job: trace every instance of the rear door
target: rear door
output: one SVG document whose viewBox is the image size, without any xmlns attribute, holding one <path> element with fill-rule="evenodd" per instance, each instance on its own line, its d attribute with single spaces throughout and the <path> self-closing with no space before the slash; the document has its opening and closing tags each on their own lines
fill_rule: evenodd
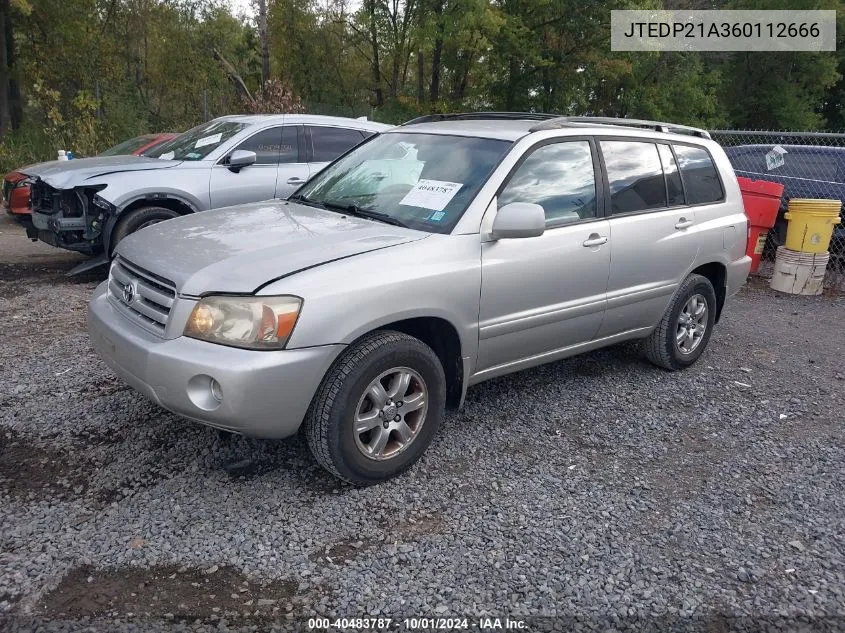
<svg viewBox="0 0 845 633">
<path fill-rule="evenodd" d="M 608 182 L 607 190 L 611 251 L 611 264 L 607 290 L 607 310 L 599 338 L 641 328 L 652 327 L 658 322 L 673 293 L 695 260 L 699 249 L 695 208 L 687 206 L 677 159 L 669 145 L 652 141 L 626 138 L 601 138 L 598 143 Z"/>
<path fill-rule="evenodd" d="M 373 134 L 360 130 L 333 126 L 305 125 L 308 152 L 309 170 L 310 176 L 314 175 L 339 156 L 371 136 Z"/>
<path fill-rule="evenodd" d="M 309 170 L 306 157 L 303 126 L 299 125 L 284 126 L 279 156 L 278 175 L 276 182 L 275 197 L 285 199 L 295 192 L 309 177 Z"/>
</svg>

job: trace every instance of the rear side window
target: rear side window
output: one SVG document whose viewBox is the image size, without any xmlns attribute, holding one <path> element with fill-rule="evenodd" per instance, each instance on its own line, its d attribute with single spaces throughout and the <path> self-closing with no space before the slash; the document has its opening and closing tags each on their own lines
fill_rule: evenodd
<svg viewBox="0 0 845 633">
<path fill-rule="evenodd" d="M 624 141 L 601 141 L 600 145 L 608 176 L 611 202 L 611 214 L 630 213 L 667 206 L 666 187 L 661 163 L 656 144 L 652 143 Z"/>
<path fill-rule="evenodd" d="M 514 173 L 499 196 L 498 203 L 500 207 L 513 202 L 535 203 L 543 207 L 547 223 L 553 224 L 577 221 L 596 216 L 596 185 L 590 144 L 586 141 L 572 141 L 549 144 L 542 146 L 529 155 Z"/>
<path fill-rule="evenodd" d="M 662 144 L 658 144 L 658 150 L 666 180 L 667 193 L 669 206 L 676 206 L 685 204 L 684 194 L 678 167 L 673 154 L 669 146 Z"/>
<path fill-rule="evenodd" d="M 310 128 L 313 151 L 313 162 L 330 162 L 364 140 L 362 133 L 357 130 L 333 127 L 318 127 L 314 126 Z"/>
<path fill-rule="evenodd" d="M 708 152 L 702 148 L 683 145 L 674 145 L 674 150 L 677 157 L 686 192 L 687 204 L 700 204 L 716 202 L 722 200 L 724 195 L 716 168 Z"/>
</svg>

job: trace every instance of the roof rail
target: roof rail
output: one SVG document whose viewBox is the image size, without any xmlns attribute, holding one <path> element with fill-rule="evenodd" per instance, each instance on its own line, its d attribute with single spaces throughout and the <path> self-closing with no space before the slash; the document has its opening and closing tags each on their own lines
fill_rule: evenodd
<svg viewBox="0 0 845 633">
<path fill-rule="evenodd" d="M 464 113 L 452 113 L 432 114 L 420 116 L 401 124 L 402 126 L 422 123 L 455 120 L 530 120 L 545 121 L 552 120 L 559 117 L 559 115 L 546 113 L 495 112 L 466 112 Z"/>
<path fill-rule="evenodd" d="M 611 125 L 654 130 L 658 132 L 687 134 L 707 139 L 711 138 L 710 134 L 704 129 L 664 122 L 635 119 L 605 117 L 561 116 L 541 122 L 530 128 L 529 132 L 557 129 L 574 125 Z"/>
</svg>

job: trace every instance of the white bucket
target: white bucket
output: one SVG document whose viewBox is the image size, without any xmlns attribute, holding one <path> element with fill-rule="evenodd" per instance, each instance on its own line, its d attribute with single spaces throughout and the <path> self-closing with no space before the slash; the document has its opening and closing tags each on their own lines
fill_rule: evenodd
<svg viewBox="0 0 845 633">
<path fill-rule="evenodd" d="M 819 253 L 807 253 L 789 250 L 782 246 L 777 249 L 776 260 L 772 277 L 770 283 L 772 289 L 791 294 L 808 295 L 818 295 L 822 293 L 824 278 L 829 258 L 829 252 Z"/>
</svg>

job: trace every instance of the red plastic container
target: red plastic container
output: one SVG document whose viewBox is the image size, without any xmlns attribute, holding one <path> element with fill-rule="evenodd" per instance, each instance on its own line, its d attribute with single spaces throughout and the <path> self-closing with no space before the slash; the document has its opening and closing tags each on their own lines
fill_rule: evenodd
<svg viewBox="0 0 845 633">
<path fill-rule="evenodd" d="M 748 219 L 748 229 L 746 254 L 752 258 L 751 272 L 757 272 L 768 232 L 776 222 L 784 189 L 784 185 L 774 182 L 737 177 L 743 199 L 745 213 Z"/>
</svg>

